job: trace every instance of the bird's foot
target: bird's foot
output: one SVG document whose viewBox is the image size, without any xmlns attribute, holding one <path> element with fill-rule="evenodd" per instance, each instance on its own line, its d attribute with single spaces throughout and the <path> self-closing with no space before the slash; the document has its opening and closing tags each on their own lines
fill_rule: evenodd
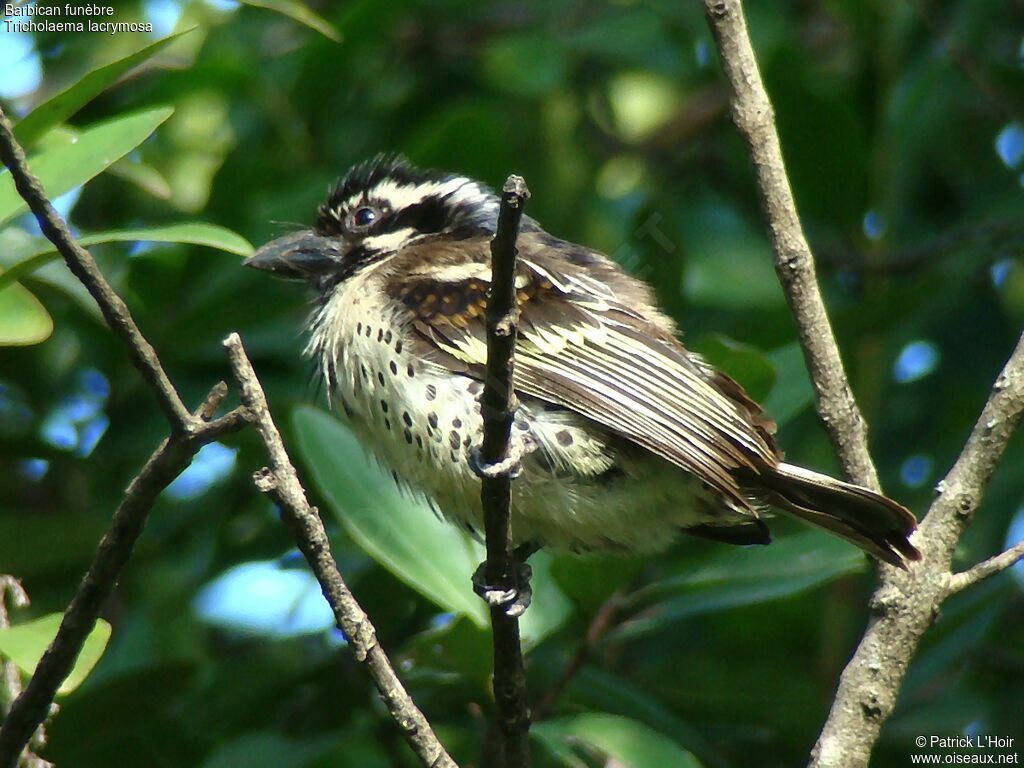
<svg viewBox="0 0 1024 768">
<path fill-rule="evenodd" d="M 468 459 L 471 470 L 479 477 L 492 479 L 505 476 L 514 479 L 521 475 L 522 471 L 521 459 L 529 452 L 530 446 L 526 440 L 513 434 L 510 438 L 507 452 L 504 458 L 494 463 L 488 463 L 483 460 L 480 446 L 475 446 L 470 450 Z"/>
<path fill-rule="evenodd" d="M 491 607 L 501 608 L 505 614 L 511 618 L 520 617 L 530 605 L 532 598 L 532 588 L 530 582 L 532 575 L 532 567 L 525 562 L 517 561 L 514 565 L 514 586 L 508 589 L 487 585 L 486 572 L 486 562 L 480 564 L 472 576 L 472 580 L 474 592 L 479 596 Z"/>
</svg>

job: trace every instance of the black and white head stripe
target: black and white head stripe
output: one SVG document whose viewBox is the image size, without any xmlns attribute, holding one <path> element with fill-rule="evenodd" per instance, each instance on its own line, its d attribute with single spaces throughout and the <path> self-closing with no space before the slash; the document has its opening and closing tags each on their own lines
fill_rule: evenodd
<svg viewBox="0 0 1024 768">
<path fill-rule="evenodd" d="M 317 227 L 321 234 L 350 236 L 371 251 L 392 250 L 419 236 L 441 233 L 457 238 L 494 231 L 499 200 L 485 185 L 462 176 L 416 168 L 400 157 L 382 155 L 354 167 L 333 189 L 319 211 Z M 372 211 L 372 223 L 357 231 L 352 216 L 365 207 Z"/>
</svg>

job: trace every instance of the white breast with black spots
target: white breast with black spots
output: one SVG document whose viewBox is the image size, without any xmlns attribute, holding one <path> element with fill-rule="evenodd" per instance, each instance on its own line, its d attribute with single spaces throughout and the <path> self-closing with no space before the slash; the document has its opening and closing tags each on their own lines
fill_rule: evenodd
<svg viewBox="0 0 1024 768">
<path fill-rule="evenodd" d="M 478 395 L 483 385 L 471 378 L 454 375 L 412 354 L 408 328 L 400 321 L 400 308 L 385 304 L 380 293 L 366 277 L 358 276 L 341 286 L 321 311 L 309 350 L 321 350 L 327 362 L 334 361 L 334 396 L 361 439 L 402 482 L 436 499 L 448 514 L 463 519 L 462 508 L 478 505 L 479 485 L 467 462 L 468 451 L 481 440 L 481 420 Z"/>
<path fill-rule="evenodd" d="M 481 443 L 482 427 L 479 400 L 482 384 L 473 378 L 452 373 L 413 355 L 407 329 L 400 320 L 400 307 L 385 305 L 382 294 L 358 275 L 340 287 L 318 316 L 308 351 L 322 356 L 321 364 L 333 371 L 333 396 L 365 446 L 375 454 L 400 483 L 430 497 L 447 517 L 479 534 L 483 529 L 479 482 L 468 461 L 471 449 Z M 715 519 L 720 513 L 686 473 L 653 456 L 637 460 L 617 455 L 606 430 L 575 413 L 522 395 L 513 435 L 529 449 L 522 476 L 513 483 L 513 529 L 516 542 L 532 541 L 561 549 L 635 549 L 652 551 L 665 547 L 679 528 Z"/>
</svg>

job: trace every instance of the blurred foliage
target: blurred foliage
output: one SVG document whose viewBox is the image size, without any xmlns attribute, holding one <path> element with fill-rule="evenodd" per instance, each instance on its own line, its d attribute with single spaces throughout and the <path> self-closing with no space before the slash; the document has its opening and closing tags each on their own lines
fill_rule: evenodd
<svg viewBox="0 0 1024 768">
<path fill-rule="evenodd" d="M 238 253 L 311 218 L 326 189 L 350 164 L 385 149 L 498 184 L 512 171 L 525 175 L 533 192 L 529 212 L 558 235 L 602 249 L 651 282 L 694 346 L 767 401 L 790 459 L 831 472 L 836 464 L 810 405 L 810 390 L 771 258 L 747 157 L 731 125 L 714 48 L 697 2 L 554 0 L 489 4 L 452 0 L 332 3 L 129 0 L 118 4 L 118 20 L 153 20 L 157 34 L 0 34 L 0 50 L 24 52 L 0 74 L 5 110 L 26 118 L 17 128 L 30 145 L 33 166 L 129 305 L 190 403 L 228 373 L 220 341 L 232 329 L 241 332 L 316 502 L 325 510 L 340 564 L 412 692 L 460 764 L 475 766 L 488 736 L 490 644 L 468 580 L 480 550 L 390 487 L 332 418 L 300 355 L 306 299 L 298 289 L 240 269 Z M 1012 0 L 828 0 L 748 2 L 749 26 L 776 111 L 792 182 L 855 392 L 872 427 L 872 445 L 886 489 L 920 513 L 954 459 L 1024 321 L 1024 7 Z M 866 617 L 872 570 L 854 549 L 778 519 L 775 546 L 754 551 L 689 540 L 652 559 L 552 556 L 540 562 L 527 665 L 538 718 L 534 741 L 537 765 L 794 766 L 805 760 Z M 46 756 L 66 766 L 408 766 L 413 764 L 366 677 L 345 651 L 283 526 L 248 478 L 264 459 L 253 434 L 207 449 L 161 500 L 104 616 L 113 628 L 106 652 L 84 683 L 62 699 Z M 0 269 L 17 271 L 0 291 L 0 495 L 0 571 L 20 576 L 34 601 L 17 625 L 64 609 L 125 486 L 167 430 L 152 398 L 82 289 L 50 251 L 4 175 L 0 176 Z M 1023 572 L 1002 575 L 951 600 L 923 645 L 872 764 L 903 766 L 918 734 L 992 733 L 1024 740 Z M 957 556 L 964 567 L 1024 535 L 1024 445 L 1016 440 Z"/>
</svg>

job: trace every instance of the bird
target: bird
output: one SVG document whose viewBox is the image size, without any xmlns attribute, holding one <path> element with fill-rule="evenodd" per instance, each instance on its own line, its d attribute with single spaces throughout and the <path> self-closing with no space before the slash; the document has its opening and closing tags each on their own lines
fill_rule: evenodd
<svg viewBox="0 0 1024 768">
<path fill-rule="evenodd" d="M 921 556 L 910 540 L 917 521 L 904 506 L 874 491 L 784 461 L 775 440 L 775 423 L 736 381 L 684 346 L 675 323 L 658 307 L 652 288 L 602 253 L 551 235 L 527 215 L 520 225 L 515 290 L 519 313 L 513 384 L 517 404 L 511 434 L 522 470 L 512 485 L 512 528 L 515 545 L 527 554 L 539 549 L 657 554 L 682 534 L 738 545 L 766 545 L 772 540 L 765 519 L 777 510 L 843 538 L 884 563 L 904 568 Z M 496 227 L 500 200 L 487 185 L 460 174 L 418 168 L 399 155 L 379 155 L 352 167 L 329 192 L 311 228 L 288 233 L 260 247 L 245 265 L 312 286 L 314 295 L 305 352 L 319 371 L 329 394 L 360 440 L 403 486 L 430 499 L 446 518 L 478 536 L 483 529 L 479 471 L 473 459 L 482 439 L 481 395 L 487 354 L 485 312 L 491 277 L 490 246 Z"/>
</svg>

